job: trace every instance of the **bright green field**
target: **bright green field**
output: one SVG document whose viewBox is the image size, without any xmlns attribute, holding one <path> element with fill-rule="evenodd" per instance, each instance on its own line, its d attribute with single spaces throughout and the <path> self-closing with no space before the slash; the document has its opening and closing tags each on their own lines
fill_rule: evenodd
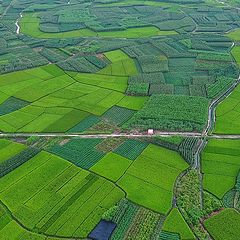
<svg viewBox="0 0 240 240">
<path fill-rule="evenodd" d="M 112 63 L 104 68 L 98 72 L 100 74 L 118 76 L 133 76 L 138 74 L 138 73 L 134 60 L 132 59 L 126 54 L 122 51 L 120 50 L 117 50 L 113 51 L 107 52 L 104 54 Z"/>
<path fill-rule="evenodd" d="M 100 220 L 103 213 L 109 208 L 115 204 L 124 196 L 124 193 L 111 182 L 94 174 L 81 169 L 61 158 L 46 152 L 41 152 L 33 158 L 13 171 L 1 178 L 0 187 L 0 199 L 10 210 L 15 217 L 24 225 L 30 229 L 36 229 L 41 232 L 46 234 L 67 237 L 87 237 L 88 234 Z"/>
<path fill-rule="evenodd" d="M 204 226 L 205 226 L 207 230 L 214 239 L 215 240 L 239 240 L 240 232 L 240 227 L 239 229 L 240 223 L 240 213 L 233 209 L 226 209 L 204 221 Z"/>
<path fill-rule="evenodd" d="M 111 62 L 115 62 L 127 59 L 130 57 L 121 50 L 115 50 L 113 51 L 105 52 L 104 54 Z"/>
<path fill-rule="evenodd" d="M 228 37 L 235 41 L 239 41 L 240 39 L 240 29 L 237 29 L 227 34 Z"/>
<path fill-rule="evenodd" d="M 127 192 L 127 197 L 131 200 L 141 205 L 162 213 L 166 214 L 171 207 L 173 191 L 173 187 L 176 179 L 179 174 L 188 167 L 188 166 L 178 153 L 155 145 L 149 144 L 142 153 L 133 163 L 127 170 L 120 180 L 117 182 L 119 186 Z"/>
<path fill-rule="evenodd" d="M 0 239 L 24 239 L 40 240 L 44 240 L 49 239 L 44 236 L 28 231 L 21 226 L 15 221 L 14 221 L 6 210 L 0 204 L 0 218 L 1 222 Z"/>
<path fill-rule="evenodd" d="M 93 166 L 90 170 L 115 182 L 116 181 L 123 175 L 127 168 L 131 165 L 132 161 L 117 154 L 111 152 L 106 155 L 97 163 Z"/>
<path fill-rule="evenodd" d="M 1 151 L 0 158 L 0 164 L 4 162 L 6 160 L 10 158 L 19 153 L 26 148 L 25 145 L 17 143 L 12 142 L 4 139 L 0 139 L 0 153 Z"/>
<path fill-rule="evenodd" d="M 82 73 L 78 73 L 78 74 L 74 76 L 74 79 L 79 82 L 85 84 L 96 86 L 100 87 L 117 91 L 124 93 L 126 89 L 127 85 L 128 78 L 125 75 L 121 76 L 111 76 L 111 72 L 110 75 L 94 74 Z"/>
<path fill-rule="evenodd" d="M 181 214 L 177 208 L 173 208 L 167 217 L 164 223 L 163 228 L 162 230 L 170 232 L 178 233 L 181 237 L 181 239 L 195 240 L 195 237 L 190 228 L 185 221 Z"/>
<path fill-rule="evenodd" d="M 202 162 L 203 182 L 203 188 L 212 193 L 216 196 L 221 199 L 227 191 L 234 187 L 238 173 L 240 169 L 240 140 L 219 140 L 211 139 L 208 143 L 202 154 Z"/>
<path fill-rule="evenodd" d="M 20 240 L 18 239 L 27 240 L 59 240 L 62 238 L 52 237 L 47 237 L 44 235 L 36 233 L 32 231 L 29 231 L 24 228 L 16 221 L 12 217 L 8 211 L 0 204 L 0 218 L 1 222 L 0 239 L 9 240 L 14 240 L 12 239 Z"/>
<path fill-rule="evenodd" d="M 0 116 L 0 131 L 7 132 L 65 132 L 79 123 L 90 115 L 95 115 L 100 116 L 115 105 L 134 110 L 140 110 L 149 97 L 126 96 L 124 93 L 127 87 L 128 78 L 125 71 L 123 76 L 83 73 L 69 72 L 65 73 L 61 69 L 54 65 L 48 65 L 42 67 L 5 74 L 0 76 L 0 104 L 4 103 L 10 96 L 29 102 L 29 105 L 12 112 Z M 125 65 L 129 70 L 128 74 L 135 73 L 136 69 L 132 59 L 128 58 L 125 60 L 130 60 L 130 65 Z M 120 54 L 126 57 L 123 52 L 114 52 L 112 57 L 108 54 L 110 59 L 117 58 Z M 120 62 L 118 61 L 113 64 Z"/>
<path fill-rule="evenodd" d="M 240 66 L 240 46 L 234 46 L 234 47 L 231 52 L 238 65 Z"/>
<path fill-rule="evenodd" d="M 46 234 L 67 237 L 86 237 L 91 230 L 99 221 L 103 213 L 112 206 L 116 204 L 121 198 L 126 197 L 130 200 L 142 206 L 164 214 L 170 210 L 172 205 L 173 189 L 176 177 L 189 166 L 177 152 L 166 149 L 153 144 L 149 144 L 134 161 L 112 152 L 110 152 L 103 157 L 88 171 L 74 165 L 70 162 L 60 157 L 50 153 L 42 151 L 22 165 L 1 178 L 0 185 L 0 199 L 9 209 L 16 219 L 29 229 L 33 229 L 38 232 Z M 12 144 L 16 144 L 9 141 L 3 140 L 0 143 L 0 149 L 3 149 Z M 13 221 L 12 228 L 22 231 Z M 183 229 L 183 234 L 186 234 L 187 230 Z M 87 154 L 91 154 L 90 150 Z"/>
<path fill-rule="evenodd" d="M 117 106 L 128 108 L 134 110 L 140 110 L 144 105 L 149 98 L 150 97 L 134 96 L 124 96 L 117 104 Z"/>
<path fill-rule="evenodd" d="M 95 32 L 91 30 L 87 29 L 83 29 L 65 32 L 59 33 L 51 33 L 43 32 L 39 30 L 40 19 L 39 19 L 37 14 L 35 13 L 25 13 L 23 17 L 20 21 L 21 33 L 37 38 L 63 38 L 86 37 L 95 37 L 97 36 L 102 37 L 125 38 L 135 38 L 148 37 L 160 35 L 171 35 L 178 34 L 174 31 L 162 31 L 160 30 L 156 27 L 144 27 L 132 28 L 125 30 L 121 31 L 101 32 Z"/>
<path fill-rule="evenodd" d="M 214 131 L 214 133 L 221 134 L 240 134 L 240 123 L 239 119 L 240 115 L 240 86 L 237 86 L 230 96 L 228 97 L 216 107 L 216 123 Z"/>
</svg>

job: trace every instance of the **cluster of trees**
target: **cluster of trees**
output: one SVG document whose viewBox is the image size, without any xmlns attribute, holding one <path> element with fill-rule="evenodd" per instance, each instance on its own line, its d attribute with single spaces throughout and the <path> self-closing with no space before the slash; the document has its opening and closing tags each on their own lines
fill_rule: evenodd
<svg viewBox="0 0 240 240">
<path fill-rule="evenodd" d="M 209 101 L 202 97 L 189 96 L 177 95 L 152 95 L 149 100 L 142 109 L 135 114 L 127 123 L 127 127 L 134 127 L 146 130 L 146 129 L 151 128 L 164 130 L 181 131 L 202 131 L 207 122 Z"/>
</svg>

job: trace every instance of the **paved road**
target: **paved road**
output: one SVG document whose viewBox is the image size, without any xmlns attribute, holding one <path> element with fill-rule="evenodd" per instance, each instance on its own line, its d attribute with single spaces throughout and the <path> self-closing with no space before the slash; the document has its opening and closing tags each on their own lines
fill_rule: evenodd
<svg viewBox="0 0 240 240">
<path fill-rule="evenodd" d="M 201 133 L 185 132 L 157 132 L 152 135 L 151 135 L 144 133 L 140 134 L 142 133 L 135 134 L 127 133 L 99 134 L 91 134 L 71 133 L 2 133 L 0 134 L 0 138 L 9 137 L 29 137 L 33 136 L 46 137 L 71 137 L 90 138 L 99 138 L 118 137 L 132 137 L 134 138 L 158 136 L 166 137 L 171 136 L 193 137 L 201 137 L 202 135 Z"/>
<path fill-rule="evenodd" d="M 111 137 L 115 138 L 119 137 L 136 138 L 157 137 L 157 136 L 162 137 L 171 137 L 175 136 L 186 137 L 193 137 L 201 139 L 205 138 L 218 139 L 240 139 L 240 134 L 234 135 L 229 134 L 225 135 L 215 134 L 204 135 L 200 133 L 186 132 L 162 132 L 158 131 L 151 135 L 145 133 L 141 134 L 142 133 L 136 134 L 127 133 L 105 134 L 90 134 L 70 133 L 0 133 L 0 138 L 29 137 L 33 136 L 37 137 L 69 137 L 90 138 L 107 138 Z"/>
</svg>

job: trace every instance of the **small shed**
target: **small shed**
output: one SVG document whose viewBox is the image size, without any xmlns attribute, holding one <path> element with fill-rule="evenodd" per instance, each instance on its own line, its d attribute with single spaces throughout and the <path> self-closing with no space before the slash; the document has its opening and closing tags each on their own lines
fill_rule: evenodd
<svg viewBox="0 0 240 240">
<path fill-rule="evenodd" d="M 148 129 L 148 135 L 153 135 L 154 134 L 154 130 L 152 129 Z"/>
</svg>

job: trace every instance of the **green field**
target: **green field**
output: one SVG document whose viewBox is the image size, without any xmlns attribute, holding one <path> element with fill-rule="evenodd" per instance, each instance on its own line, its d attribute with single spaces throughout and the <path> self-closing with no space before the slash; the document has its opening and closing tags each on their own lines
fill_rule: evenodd
<svg viewBox="0 0 240 240">
<path fill-rule="evenodd" d="M 240 56 L 239 58 L 240 52 L 240 46 L 234 46 L 234 47 L 231 52 L 238 65 L 240 65 Z"/>
<path fill-rule="evenodd" d="M 136 4 L 146 5 L 153 6 L 161 6 L 165 7 L 170 6 L 178 6 L 178 5 L 173 3 L 157 2 L 152 1 L 148 0 L 137 0 L 139 1 L 133 0 L 122 0 L 124 1 L 113 3 L 107 3 L 106 6 L 123 6 L 128 5 L 130 6 Z M 101 5 L 98 6 L 100 7 L 104 5 L 105 4 L 101 4 Z"/>
<path fill-rule="evenodd" d="M 0 231 L 0 235 L 1 239 L 6 239 L 6 235 L 8 238 L 9 239 L 16 239 L 18 238 L 23 239 L 27 239 L 42 240 L 46 239 L 45 236 L 43 236 L 39 234 L 28 231 L 21 226 L 15 221 L 14 221 L 1 204 L 0 209 L 0 213 L 1 225 L 2 227 Z"/>
<path fill-rule="evenodd" d="M 54 65 L 49 65 L 43 67 L 2 75 L 0 77 L 1 92 L 3 93 L 1 101 L 0 108 L 2 115 L 0 113 L 0 130 L 6 132 L 65 132 L 78 124 L 89 116 L 100 116 L 116 105 L 127 109 L 136 110 L 141 109 L 148 97 L 126 96 L 124 93 L 127 87 L 128 76 L 122 76 L 71 72 L 65 73 L 58 67 Z M 24 101 L 28 103 L 21 106 L 20 101 Z M 14 97 L 19 101 L 15 100 L 8 101 Z M 132 61 L 131 57 L 126 59 Z"/>
<path fill-rule="evenodd" d="M 109 179 L 115 182 L 120 178 L 131 164 L 132 163 L 131 160 L 128 159 L 120 156 L 114 153 L 109 153 L 104 157 L 89 170 L 91 170 L 96 173 Z"/>
<path fill-rule="evenodd" d="M 130 129 L 133 128 L 144 130 L 152 128 L 160 130 L 181 131 L 189 131 L 198 132 L 202 131 L 206 124 L 207 118 L 207 110 L 209 103 L 207 99 L 200 97 L 188 97 L 181 95 L 174 95 L 172 96 L 167 94 L 151 95 L 148 101 L 141 110 L 136 113 L 133 117 L 125 126 Z"/>
<path fill-rule="evenodd" d="M 36 152 L 34 156 L 1 178 L 0 185 L 0 199 L 19 222 L 32 231 L 31 235 L 35 233 L 67 237 L 85 237 L 98 222 L 104 212 L 115 205 L 125 194 L 128 199 L 141 206 L 149 208 L 162 214 L 166 214 L 170 210 L 173 194 L 173 189 L 177 176 L 189 166 L 178 153 L 155 145 L 133 140 L 117 141 L 114 152 L 109 149 L 107 154 L 100 153 L 102 139 L 67 139 L 50 147 L 48 152 L 44 151 Z M 18 154 L 18 145 L 24 150 L 24 145 L 1 139 L 0 146 L 2 151 L 11 145 L 11 155 L 6 156 L 6 163 L 14 155 Z M 18 235 L 29 234 L 24 231 L 13 221 L 9 219 L 12 228 L 16 230 Z M 7 221 L 3 234 L 6 234 L 9 225 Z M 2 171 L 5 165 L 0 165 Z"/>
<path fill-rule="evenodd" d="M 172 193 L 174 184 L 177 177 L 182 171 L 188 167 L 186 163 L 176 152 L 172 151 L 159 147 L 155 145 L 149 145 L 135 161 L 131 165 L 127 170 L 125 174 L 118 180 L 117 184 L 127 192 L 127 197 L 134 202 L 164 214 L 168 212 L 171 206 L 172 198 Z"/>
<path fill-rule="evenodd" d="M 177 176 L 184 170 L 188 168 L 188 164 L 184 161 L 178 153 L 152 144 L 148 144 L 140 141 L 131 139 L 121 142 L 116 141 L 114 149 L 103 152 L 104 145 L 109 143 L 98 139 L 73 139 L 62 145 L 57 145 L 50 148 L 50 152 L 68 160 L 79 167 L 86 169 L 114 182 L 127 193 L 127 198 L 136 203 L 153 210 L 165 214 L 170 209 L 173 195 L 173 189 Z M 154 170 L 152 166 L 156 166 L 156 170 Z"/>
<path fill-rule="evenodd" d="M 100 74 L 118 76 L 133 76 L 138 74 L 138 72 L 133 59 L 129 58 L 130 57 L 123 52 L 119 50 L 117 50 L 115 51 L 107 52 L 104 54 L 112 63 L 98 72 Z"/>
<path fill-rule="evenodd" d="M 56 235 L 66 237 L 85 237 L 98 222 L 103 212 L 113 205 L 125 195 L 120 189 L 115 187 L 112 183 L 98 176 L 80 169 L 60 158 L 45 152 L 41 152 L 26 163 L 1 179 L 0 186 L 1 186 L 0 199 L 11 211 L 14 216 L 23 224 L 30 229 L 38 229 L 38 232 L 52 235 Z"/>
<path fill-rule="evenodd" d="M 214 133 L 221 134 L 239 134 L 240 132 L 240 124 L 238 120 L 238 118 L 240 115 L 239 108 L 239 104 L 240 88 L 238 85 L 226 100 L 225 98 L 217 107 L 216 110 L 216 125 L 214 131 Z"/>
<path fill-rule="evenodd" d="M 27 35 L 29 35 L 35 38 L 63 38 L 86 37 L 93 37 L 116 38 L 131 38 L 148 37 L 160 35 L 173 35 L 178 34 L 174 31 L 162 31 L 155 27 L 140 27 L 128 29 L 122 31 L 100 32 L 95 32 L 89 29 L 82 29 L 78 30 L 59 33 L 49 33 L 40 31 L 39 27 L 40 21 L 38 14 L 34 13 L 25 13 L 22 18 L 20 22 L 21 29 L 21 33 L 23 33 Z"/>
<path fill-rule="evenodd" d="M 10 141 L 2 139 L 0 139 L 0 149 L 1 153 L 0 158 L 0 163 L 2 163 L 6 160 L 10 158 L 24 150 L 26 147 L 22 144 L 14 143 Z"/>
<path fill-rule="evenodd" d="M 62 239 L 127 240 L 239 240 L 240 182 L 240 141 L 236 138 L 240 131 L 240 88 L 238 84 L 240 68 L 240 0 L 161 0 L 1 0 L 0 6 L 0 240 L 58 240 Z M 219 103 L 220 99 L 234 87 L 232 93 Z"/>
<path fill-rule="evenodd" d="M 239 229 L 240 221 L 240 214 L 236 210 L 230 209 L 226 209 L 204 221 L 204 225 L 211 235 L 215 240 L 238 240 L 239 238 L 240 233 Z"/>
<path fill-rule="evenodd" d="M 227 34 L 228 37 L 235 41 L 239 41 L 240 39 L 240 29 L 237 29 Z"/>
<path fill-rule="evenodd" d="M 187 239 L 191 240 L 195 239 L 195 237 L 191 230 L 185 221 L 181 214 L 177 208 L 173 208 L 167 217 L 167 218 L 164 223 L 163 228 L 164 231 L 177 233 L 178 234 L 180 235 L 181 239 Z"/>
<path fill-rule="evenodd" d="M 208 143 L 202 154 L 202 161 L 203 183 L 203 188 L 212 193 L 216 196 L 221 199 L 227 191 L 234 187 L 238 173 L 240 169 L 239 154 L 240 156 L 239 148 L 240 144 L 240 140 L 219 140 L 211 139 Z"/>
</svg>

